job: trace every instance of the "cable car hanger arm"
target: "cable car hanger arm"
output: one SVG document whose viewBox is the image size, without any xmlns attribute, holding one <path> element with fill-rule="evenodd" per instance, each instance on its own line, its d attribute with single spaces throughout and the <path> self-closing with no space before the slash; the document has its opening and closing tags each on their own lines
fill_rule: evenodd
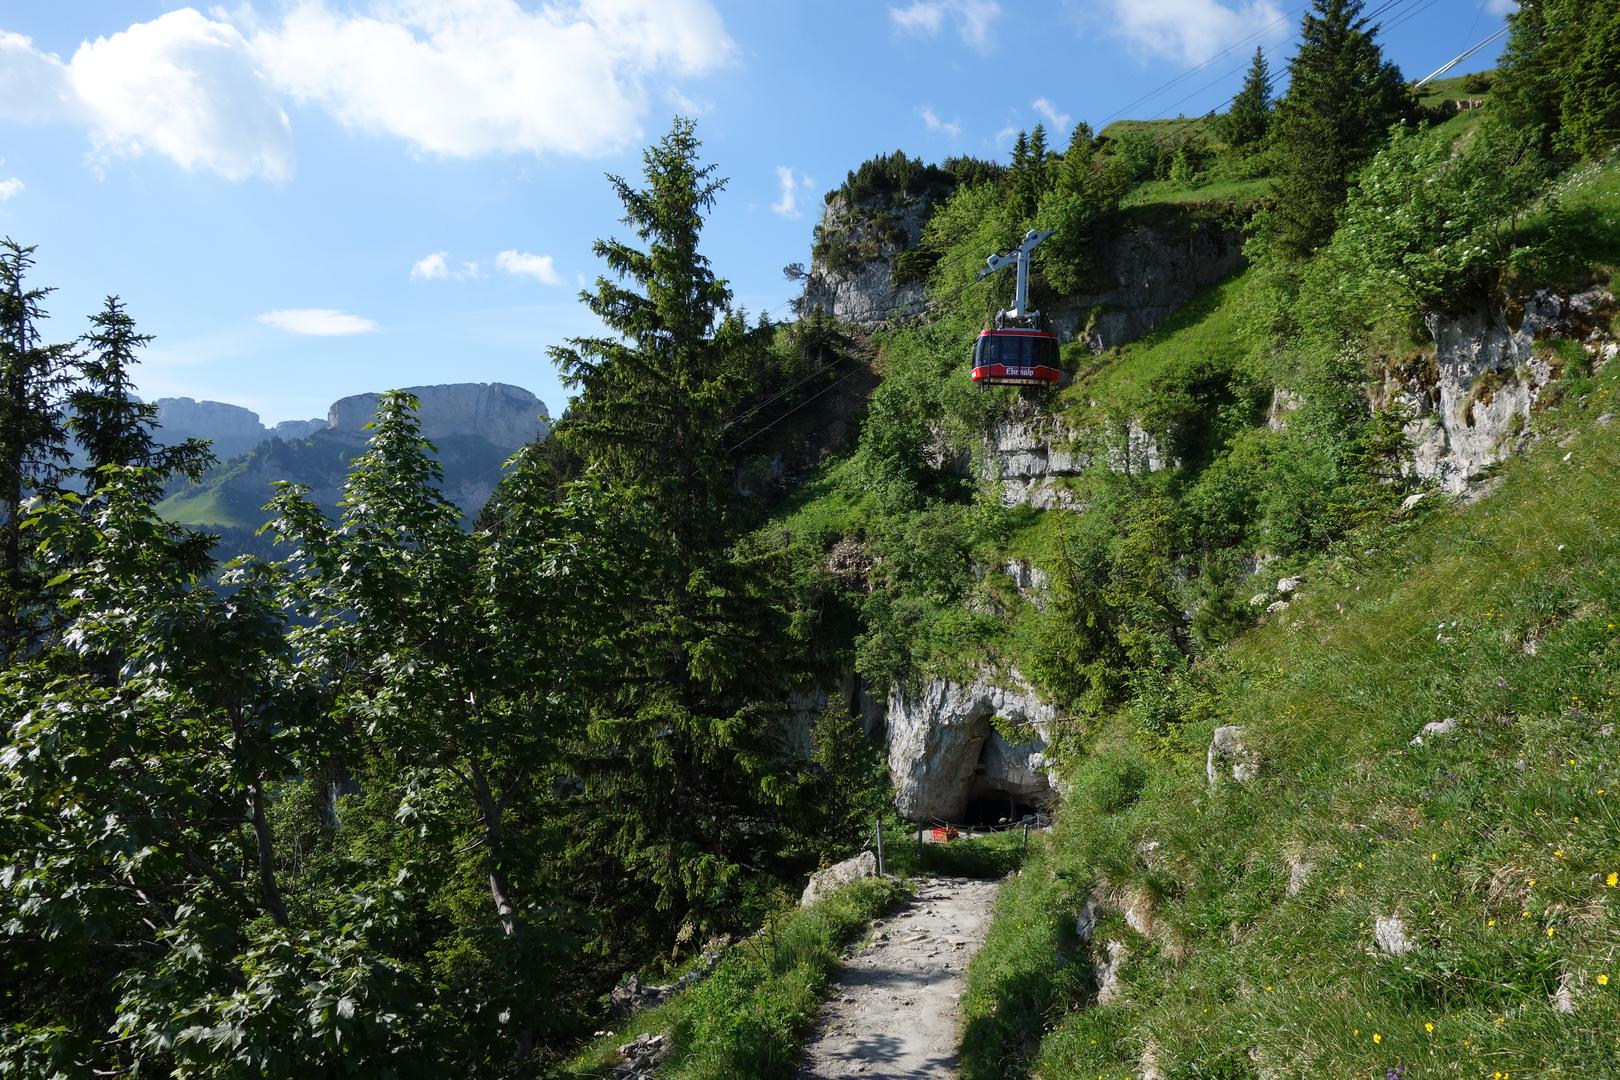
<svg viewBox="0 0 1620 1080">
<path fill-rule="evenodd" d="M 1009 266 L 1016 266 L 1016 284 L 1014 306 L 1004 314 L 1015 319 L 1023 319 L 1039 315 L 1039 312 L 1028 310 L 1028 275 L 1031 252 L 1053 234 L 1052 229 L 1041 231 L 1030 230 L 1018 248 L 1005 254 L 993 254 L 987 258 L 985 268 L 980 270 L 975 280 L 980 280 L 992 273 Z"/>
</svg>

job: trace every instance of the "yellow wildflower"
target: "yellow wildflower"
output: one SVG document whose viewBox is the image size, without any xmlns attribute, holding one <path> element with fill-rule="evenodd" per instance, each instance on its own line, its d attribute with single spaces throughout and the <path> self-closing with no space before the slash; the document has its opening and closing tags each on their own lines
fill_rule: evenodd
<svg viewBox="0 0 1620 1080">
<path fill-rule="evenodd" d="M 1620 884 L 1620 873 L 1614 872 L 1610 872 L 1607 876 L 1605 880 L 1607 887 L 1613 888 Z"/>
<path fill-rule="evenodd" d="M 1372 1041 L 1376 1044 L 1381 1044 L 1382 1038 L 1381 1034 L 1375 1031 L 1372 1036 Z"/>
<path fill-rule="evenodd" d="M 1597 975 L 1597 981 L 1600 986 L 1604 986 L 1608 985 L 1609 977 L 1607 973 Z"/>
<path fill-rule="evenodd" d="M 1434 1024 L 1431 1022 L 1426 1022 L 1424 1026 L 1427 1033 L 1433 1034 L 1434 1029 Z"/>
</svg>

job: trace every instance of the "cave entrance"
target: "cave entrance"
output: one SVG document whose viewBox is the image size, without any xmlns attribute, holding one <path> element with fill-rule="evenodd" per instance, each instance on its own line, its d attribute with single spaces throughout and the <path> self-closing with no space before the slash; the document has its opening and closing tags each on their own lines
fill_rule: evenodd
<svg viewBox="0 0 1620 1080">
<path fill-rule="evenodd" d="M 965 805 L 961 823 L 976 829 L 988 829 L 1018 822 L 1027 816 L 1037 813 L 1039 807 L 1014 795 L 996 791 L 983 791 L 968 800 Z"/>
</svg>

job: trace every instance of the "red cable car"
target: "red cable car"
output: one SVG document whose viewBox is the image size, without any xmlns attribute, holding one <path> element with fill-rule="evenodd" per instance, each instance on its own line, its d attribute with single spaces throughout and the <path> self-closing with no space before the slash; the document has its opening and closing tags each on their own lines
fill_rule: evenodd
<svg viewBox="0 0 1620 1080">
<path fill-rule="evenodd" d="M 976 341 L 973 356 L 972 380 L 979 385 L 1055 386 L 1061 379 L 1062 373 L 1058 365 L 1058 340 L 1053 334 L 1041 330 L 1018 328 L 998 328 L 983 330 Z"/>
<path fill-rule="evenodd" d="M 986 268 L 979 272 L 976 281 L 1008 266 L 1016 266 L 1015 300 L 1011 309 L 997 315 L 995 328 L 982 331 L 974 345 L 972 379 L 977 385 L 1055 386 L 1062 380 L 1057 337 L 1041 328 L 1040 313 L 1028 308 L 1030 256 L 1034 249 L 1051 235 L 1051 230 L 1040 232 L 1030 230 L 1017 250 L 1004 254 L 993 254 L 987 260 Z M 1009 322 L 1025 322 L 1026 326 L 1008 326 Z"/>
</svg>

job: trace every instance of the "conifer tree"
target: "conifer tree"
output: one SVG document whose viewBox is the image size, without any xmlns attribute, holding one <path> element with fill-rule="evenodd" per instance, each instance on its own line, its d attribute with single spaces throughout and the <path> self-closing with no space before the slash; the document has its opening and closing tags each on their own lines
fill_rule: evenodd
<svg viewBox="0 0 1620 1080">
<path fill-rule="evenodd" d="M 8 238 L 0 243 L 0 667 L 5 667 L 30 639 L 27 610 L 36 598 L 37 586 L 26 559 L 21 533 L 21 516 L 26 499 L 55 485 L 65 471 L 69 455 L 63 405 L 70 378 L 71 345 L 42 345 L 39 324 L 47 317 L 41 302 L 52 290 L 27 287 L 25 279 L 33 263 L 34 247 L 24 247 Z"/>
<path fill-rule="evenodd" d="M 69 396 L 72 413 L 68 426 L 89 460 L 83 471 L 89 493 L 99 489 L 102 470 L 108 465 L 131 466 L 149 470 L 153 494 L 170 478 L 179 474 L 195 480 L 216 460 L 204 442 L 192 438 L 170 448 L 159 445 L 155 437 L 157 406 L 139 401 L 134 394 L 130 371 L 138 362 L 137 351 L 152 340 L 152 336 L 139 333 L 118 296 L 109 296 L 100 312 L 91 318 L 92 329 L 81 341 L 82 350 L 76 361 L 80 383 Z"/>
<path fill-rule="evenodd" d="M 1242 88 L 1233 100 L 1230 110 L 1219 122 L 1219 134 L 1234 148 L 1248 148 L 1259 144 L 1266 135 L 1271 119 L 1271 83 L 1269 67 L 1262 49 L 1257 47 Z"/>
<path fill-rule="evenodd" d="M 694 124 L 679 118 L 665 138 L 644 153 L 646 187 L 638 190 L 620 176 L 608 177 L 626 211 L 623 220 L 647 246 L 642 250 L 620 240 L 597 240 L 592 251 L 605 261 L 617 280 L 602 278 L 581 299 L 617 336 L 578 338 L 551 350 L 565 383 L 579 393 L 554 435 L 615 482 L 641 490 L 679 560 L 710 548 L 723 518 L 731 464 L 721 437 L 726 420 L 745 390 L 739 364 L 745 328 L 729 309 L 731 293 L 698 249 L 703 218 L 726 181 L 715 177 L 715 165 L 700 165 Z"/>
<path fill-rule="evenodd" d="M 609 177 L 643 249 L 618 240 L 599 240 L 594 248 L 618 280 L 600 279 L 581 299 L 617 336 L 574 339 L 551 353 L 578 397 L 553 434 L 614 491 L 641 499 L 649 541 L 657 553 L 635 582 L 641 600 L 628 615 L 629 652 L 617 679 L 592 701 L 592 722 L 572 750 L 571 766 L 585 782 L 571 856 L 583 879 L 611 882 L 612 896 L 591 901 L 612 908 L 603 935 L 634 934 L 651 921 L 693 912 L 700 922 L 724 904 L 743 861 L 753 861 L 771 836 L 786 765 L 760 704 L 783 694 L 780 613 L 751 593 L 749 570 L 728 558 L 734 470 L 726 445 L 727 423 L 748 392 L 747 329 L 698 246 L 703 219 L 724 183 L 698 157 L 700 144 L 691 121 L 677 118 L 670 132 L 644 154 L 644 187 Z"/>
<path fill-rule="evenodd" d="M 1066 149 L 1057 166 L 1057 186 L 1068 194 L 1083 194 L 1089 189 L 1094 179 L 1097 141 L 1091 126 L 1083 121 L 1076 125 Z"/>
<path fill-rule="evenodd" d="M 1315 0 L 1303 19 L 1300 50 L 1290 63 L 1290 88 L 1279 103 L 1275 119 L 1274 211 L 1271 216 L 1272 235 L 1280 252 L 1296 258 L 1310 255 L 1333 234 L 1336 212 L 1346 198 L 1350 174 L 1383 143 L 1389 126 L 1410 114 L 1413 105 L 1398 68 L 1384 59 L 1374 29 L 1367 25 L 1361 0 Z"/>
</svg>

